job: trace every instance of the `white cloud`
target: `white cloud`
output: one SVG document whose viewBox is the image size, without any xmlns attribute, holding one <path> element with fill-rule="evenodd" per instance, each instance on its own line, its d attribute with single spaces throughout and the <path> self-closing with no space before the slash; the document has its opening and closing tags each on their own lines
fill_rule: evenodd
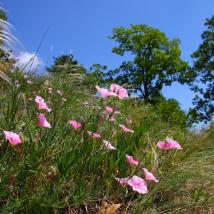
<svg viewBox="0 0 214 214">
<path fill-rule="evenodd" d="M 36 57 L 35 53 L 24 52 L 20 52 L 16 58 L 16 66 L 20 68 L 20 69 L 24 69 L 24 71 L 37 71 L 39 68 L 43 63 L 41 59 L 37 56 Z"/>
</svg>

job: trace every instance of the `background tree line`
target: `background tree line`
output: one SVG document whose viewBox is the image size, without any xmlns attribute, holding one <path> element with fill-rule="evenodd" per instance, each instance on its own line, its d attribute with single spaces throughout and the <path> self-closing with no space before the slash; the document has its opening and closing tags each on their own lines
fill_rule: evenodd
<svg viewBox="0 0 214 214">
<path fill-rule="evenodd" d="M 130 93 L 137 95 L 140 100 L 144 103 L 156 106 L 162 105 L 161 109 L 168 112 L 178 110 L 186 122 L 187 119 L 190 123 L 202 121 L 206 123 L 213 120 L 214 104 L 214 15 L 210 19 L 206 19 L 205 24 L 206 30 L 201 34 L 202 42 L 197 49 L 191 56 L 193 60 L 193 66 L 191 67 L 188 62 L 181 59 L 180 41 L 177 39 L 170 40 L 166 34 L 157 29 L 144 25 L 132 25 L 128 28 L 119 27 L 114 29 L 110 38 L 117 42 L 118 45 L 112 49 L 112 52 L 123 57 L 126 53 L 130 55 L 130 59 L 122 62 L 120 66 L 112 70 L 108 70 L 107 66 L 102 66 L 96 63 L 88 70 L 82 66 L 73 54 L 64 54 L 54 58 L 54 62 L 51 66 L 47 67 L 47 71 L 52 75 L 72 75 L 79 78 L 84 77 L 84 81 L 82 83 L 87 85 L 92 88 L 97 84 L 106 85 L 110 82 L 114 82 L 122 85 L 126 85 Z M 182 84 L 188 84 L 191 90 L 195 92 L 195 96 L 193 100 L 194 107 L 188 111 L 188 115 L 181 110 L 177 101 L 173 99 L 166 100 L 161 93 L 164 86 L 169 86 L 175 82 Z M 9 56 L 1 49 L 0 56 L 0 60 L 7 61 Z M 0 11 L 0 20 L 8 20 L 4 11 Z M 3 45 L 3 41 L 1 41 L 1 46 Z M 164 102 L 165 108 L 162 107 Z M 171 110 L 168 109 L 171 105 Z"/>
</svg>

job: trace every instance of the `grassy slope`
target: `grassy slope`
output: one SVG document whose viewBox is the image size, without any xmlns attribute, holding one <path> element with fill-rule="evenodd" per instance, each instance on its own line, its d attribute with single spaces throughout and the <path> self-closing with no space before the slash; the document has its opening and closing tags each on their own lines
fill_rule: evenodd
<svg viewBox="0 0 214 214">
<path fill-rule="evenodd" d="M 0 107 L 0 130 L 14 130 L 21 135 L 23 143 L 20 147 L 12 147 L 5 141 L 1 131 L 0 136 L 1 143 L 0 152 L 0 201 L 1 213 L 13 212 L 18 213 L 49 213 L 56 212 L 63 213 L 69 210 L 78 210 L 78 213 L 96 213 L 102 200 L 110 203 L 121 203 L 120 213 L 167 213 L 201 213 L 212 212 L 213 194 L 214 193 L 212 180 L 213 176 L 213 136 L 212 127 L 199 134 L 193 134 L 184 129 L 179 128 L 175 122 L 170 124 L 161 120 L 159 116 L 151 106 L 143 106 L 135 101 L 128 100 L 120 101 L 111 98 L 103 100 L 95 97 L 95 91 L 90 91 L 78 80 L 72 77 L 40 79 L 31 78 L 34 84 L 28 84 L 21 74 L 14 73 L 10 75 L 13 80 L 13 86 L 6 85 L 1 88 L 2 92 Z M 157 184 L 148 183 L 149 193 L 145 195 L 140 195 L 121 186 L 115 181 L 115 177 L 127 177 L 134 174 L 144 177 L 140 167 L 130 167 L 125 160 L 125 153 L 131 154 L 140 161 L 142 167 L 146 167 L 149 171 L 156 169 L 156 177 L 161 181 Z M 51 113 L 44 112 L 52 126 L 49 130 L 36 127 L 36 116 L 37 110 L 34 102 L 27 98 L 34 98 L 35 94 L 42 96 L 52 109 Z M 167 136 L 172 137 L 183 145 L 183 150 L 163 152 L 157 149 L 156 144 L 159 139 L 163 139 Z M 100 133 L 103 138 L 110 141 L 117 149 L 117 151 L 107 151 L 99 140 L 92 139 L 85 133 L 88 130 Z M 110 105 L 122 113 L 116 116 L 116 122 L 112 125 L 103 115 L 103 110 L 106 105 Z M 79 130 L 73 130 L 68 123 L 68 119 L 75 119 L 82 122 L 83 128 Z M 121 122 L 128 127 L 135 130 L 135 134 L 125 134 L 117 127 Z M 54 88 L 52 94 L 48 94 L 48 87 Z M 63 96 L 57 95 L 57 88 L 62 91 Z M 19 80 L 20 87 L 15 85 L 15 80 Z M 133 121 L 130 125 L 129 118 Z M 63 102 L 62 98 L 68 99 Z"/>
</svg>

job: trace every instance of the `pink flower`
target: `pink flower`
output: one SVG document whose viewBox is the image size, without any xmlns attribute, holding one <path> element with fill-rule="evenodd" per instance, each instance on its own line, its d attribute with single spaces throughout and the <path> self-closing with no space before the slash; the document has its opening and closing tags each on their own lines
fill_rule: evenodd
<svg viewBox="0 0 214 214">
<path fill-rule="evenodd" d="M 119 126 L 124 132 L 129 133 L 127 132 L 134 133 L 134 131 L 125 127 L 124 125 L 120 124 Z"/>
<path fill-rule="evenodd" d="M 96 139 L 101 137 L 99 134 L 91 132 L 92 131 L 87 131 L 88 135 L 94 137 L 92 138 Z"/>
<path fill-rule="evenodd" d="M 114 111 L 111 107 L 107 106 L 105 107 L 105 111 L 103 112 L 108 113 L 112 113 Z"/>
<path fill-rule="evenodd" d="M 134 160 L 132 156 L 126 154 L 126 157 L 127 161 L 130 165 L 134 165 L 136 166 L 140 163 L 138 162 L 140 161 Z"/>
<path fill-rule="evenodd" d="M 119 99 L 129 98 L 128 97 L 128 93 L 126 89 L 121 86 L 117 84 L 111 84 L 110 89 L 112 92 L 116 93 Z"/>
<path fill-rule="evenodd" d="M 158 147 L 162 150 L 177 149 L 182 149 L 182 148 L 177 141 L 175 141 L 172 139 L 167 137 L 164 141 L 159 141 L 157 144 Z"/>
<path fill-rule="evenodd" d="M 79 129 L 81 126 L 82 125 L 75 120 L 70 120 L 69 123 L 74 129 Z"/>
<path fill-rule="evenodd" d="M 117 149 L 113 146 L 111 144 L 109 141 L 103 140 L 103 143 L 106 148 L 110 150 L 115 150 Z"/>
<path fill-rule="evenodd" d="M 116 96 L 117 96 L 117 94 L 113 92 L 108 91 L 107 89 L 101 88 L 98 86 L 96 86 L 97 91 L 100 95 L 101 97 Z"/>
<path fill-rule="evenodd" d="M 37 126 L 47 128 L 51 128 L 50 122 L 49 124 L 48 121 L 46 119 L 45 115 L 40 113 L 38 114 L 37 115 L 37 120 L 38 118 Z"/>
<path fill-rule="evenodd" d="M 6 140 L 8 140 L 10 144 L 15 145 L 21 144 L 22 143 L 19 135 L 13 132 L 9 131 L 3 131 L 3 132 L 5 136 Z"/>
<path fill-rule="evenodd" d="M 115 178 L 121 185 L 126 186 L 127 184 L 127 182 L 129 178 Z"/>
<path fill-rule="evenodd" d="M 117 84 L 111 84 L 110 86 L 110 90 L 118 94 L 120 89 L 123 87 Z"/>
<path fill-rule="evenodd" d="M 139 177 L 134 175 L 133 177 L 128 179 L 127 184 L 132 187 L 133 190 L 136 191 L 141 194 L 144 194 L 148 192 L 146 182 L 144 181 L 145 180 Z"/>
<path fill-rule="evenodd" d="M 49 111 L 47 112 L 51 112 L 51 110 L 45 102 L 43 98 L 39 96 L 36 96 L 35 101 L 38 109 L 43 109 Z"/>
<path fill-rule="evenodd" d="M 157 180 L 153 174 L 154 173 L 149 172 L 146 168 L 143 168 L 143 169 L 145 176 L 145 180 L 151 181 L 155 181 L 153 182 L 157 183 L 160 181 L 158 180 Z"/>
</svg>

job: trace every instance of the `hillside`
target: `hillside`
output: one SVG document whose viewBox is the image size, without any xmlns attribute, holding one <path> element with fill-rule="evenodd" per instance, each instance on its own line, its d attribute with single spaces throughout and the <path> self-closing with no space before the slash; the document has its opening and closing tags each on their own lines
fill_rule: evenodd
<svg viewBox="0 0 214 214">
<path fill-rule="evenodd" d="M 140 100 L 128 99 L 120 99 L 113 97 L 102 98 L 98 96 L 94 85 L 88 86 L 83 77 L 70 75 L 37 77 L 32 75 L 25 75 L 21 72 L 17 71 L 8 74 L 9 82 L 1 78 L 0 114 L 0 185 L 0 213 L 114 213 L 114 207 L 117 213 L 212 213 L 214 209 L 213 159 L 214 143 L 213 126 L 199 132 L 193 132 L 179 122 L 179 117 L 169 115 L 169 119 L 153 106 L 143 104 Z M 148 191 L 141 193 L 126 183 L 121 185 L 118 178 L 129 178 L 135 175 L 145 179 L 145 183 Z M 163 141 L 168 137 L 178 142 L 182 149 L 178 149 L 178 146 L 168 150 L 161 150 L 157 145 L 158 141 Z M 19 135 L 21 143 L 17 141 L 14 143 L 5 138 L 5 131 L 12 131 Z M 145 176 L 145 168 L 155 176 L 150 182 Z M 128 160 L 127 155 L 134 157 L 132 161 Z M 117 206 L 113 204 L 121 204 Z"/>
</svg>

